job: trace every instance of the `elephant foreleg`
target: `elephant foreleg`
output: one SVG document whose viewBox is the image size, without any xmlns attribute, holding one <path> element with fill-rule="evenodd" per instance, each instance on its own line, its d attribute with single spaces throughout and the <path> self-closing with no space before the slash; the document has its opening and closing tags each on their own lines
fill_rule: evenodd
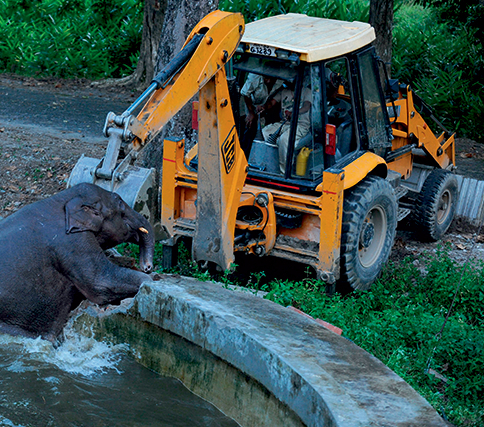
<svg viewBox="0 0 484 427">
<path fill-rule="evenodd" d="M 125 298 L 134 296 L 138 291 L 141 284 L 146 281 L 151 281 L 150 276 L 146 273 L 118 266 L 108 260 L 108 259 L 100 248 L 97 250 L 90 250 L 72 253 L 64 263 L 64 273 L 87 299 L 95 303 L 103 305 L 113 303 Z"/>
</svg>

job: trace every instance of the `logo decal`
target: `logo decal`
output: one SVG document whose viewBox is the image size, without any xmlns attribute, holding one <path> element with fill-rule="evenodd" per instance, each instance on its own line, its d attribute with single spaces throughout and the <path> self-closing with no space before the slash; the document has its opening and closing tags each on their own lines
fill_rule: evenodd
<svg viewBox="0 0 484 427">
<path fill-rule="evenodd" d="M 221 148 L 222 152 L 222 156 L 226 172 L 228 174 L 230 173 L 235 163 L 235 151 L 236 129 L 234 125 L 223 143 Z"/>
</svg>

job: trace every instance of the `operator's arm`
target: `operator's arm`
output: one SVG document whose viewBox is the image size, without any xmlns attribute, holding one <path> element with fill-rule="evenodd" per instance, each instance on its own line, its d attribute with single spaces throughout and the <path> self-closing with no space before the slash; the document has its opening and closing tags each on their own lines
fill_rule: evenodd
<svg viewBox="0 0 484 427">
<path fill-rule="evenodd" d="M 308 87 L 304 87 L 302 91 L 299 112 L 299 117 L 309 111 L 311 107 L 311 91 Z"/>
<path fill-rule="evenodd" d="M 301 96 L 301 101 L 300 105 L 299 114 L 303 114 L 309 111 L 311 107 L 311 103 L 312 95 L 311 90 L 307 87 L 303 87 L 302 93 Z"/>
<path fill-rule="evenodd" d="M 275 106 L 278 102 L 276 99 L 272 98 L 262 105 L 261 105 L 256 108 L 258 114 L 264 111 L 269 110 Z"/>
<path fill-rule="evenodd" d="M 310 89 L 305 87 L 302 92 L 300 105 L 299 112 L 299 117 L 303 114 L 307 113 L 310 110 L 311 106 L 311 93 Z M 285 117 L 289 120 L 291 119 L 292 113 L 292 108 L 284 111 Z"/>
<path fill-rule="evenodd" d="M 245 121 L 248 126 L 251 126 L 254 119 L 257 113 L 254 104 L 252 97 L 255 92 L 260 84 L 263 84 L 261 77 L 253 73 L 249 73 L 248 77 L 241 90 L 241 94 L 244 98 L 245 103 L 247 108 L 247 116 Z"/>
<path fill-rule="evenodd" d="M 250 127 L 255 118 L 257 113 L 254 105 L 251 98 L 248 96 L 244 96 L 244 100 L 247 107 L 248 112 L 245 120 L 246 124 L 246 125 Z"/>
</svg>

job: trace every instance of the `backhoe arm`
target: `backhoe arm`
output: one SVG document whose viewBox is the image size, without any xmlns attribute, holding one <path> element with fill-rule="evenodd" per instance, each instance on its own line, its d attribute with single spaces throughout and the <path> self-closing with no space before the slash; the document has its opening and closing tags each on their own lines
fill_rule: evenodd
<svg viewBox="0 0 484 427">
<path fill-rule="evenodd" d="M 126 141 L 131 140 L 134 150 L 139 150 L 160 131 L 167 122 L 186 104 L 195 96 L 198 92 L 225 64 L 233 55 L 241 39 L 244 29 L 244 21 L 242 15 L 218 11 L 214 11 L 201 20 L 191 33 L 182 49 L 168 65 L 156 76 L 148 89 L 121 116 L 117 116 L 112 113 L 108 115 L 105 127 L 105 133 L 107 137 L 117 129 L 122 132 L 122 139 Z M 142 104 L 145 104 L 135 118 L 132 113 Z"/>
<path fill-rule="evenodd" d="M 244 31 L 243 15 L 214 11 L 203 19 L 192 31 L 182 49 L 168 65 L 156 76 L 151 85 L 131 107 L 120 116 L 109 113 L 104 131 L 110 139 L 111 153 L 119 152 L 121 141 L 132 142 L 134 152 L 138 151 L 150 141 L 176 113 L 198 93 L 200 106 L 199 127 L 196 222 L 193 237 L 193 258 L 198 261 L 211 262 L 223 269 L 229 268 L 234 258 L 234 234 L 237 210 L 246 176 L 247 162 L 239 144 L 230 99 L 224 65 L 235 52 Z M 177 184 L 177 160 L 171 156 L 176 150 L 172 141 L 164 140 L 161 224 L 169 239 L 174 236 L 179 210 L 180 188 Z M 110 150 L 108 146 L 107 155 L 99 172 L 108 180 L 110 175 L 116 177 L 114 170 L 117 161 L 107 162 Z M 142 104 L 141 110 L 135 118 L 132 114 Z"/>
</svg>

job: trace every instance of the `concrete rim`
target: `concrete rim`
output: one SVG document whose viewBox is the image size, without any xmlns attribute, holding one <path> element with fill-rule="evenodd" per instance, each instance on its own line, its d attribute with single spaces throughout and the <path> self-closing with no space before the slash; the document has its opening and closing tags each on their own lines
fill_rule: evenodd
<svg viewBox="0 0 484 427">
<path fill-rule="evenodd" d="M 297 414 L 306 425 L 311 426 L 445 426 L 445 422 L 425 400 L 403 380 L 378 360 L 348 340 L 323 327 L 314 320 L 271 302 L 246 293 L 235 292 L 224 288 L 218 284 L 201 282 L 194 279 L 174 276 L 165 276 L 161 281 L 143 284 L 130 310 L 130 314 L 170 332 L 178 335 L 210 352 L 256 380 Z"/>
</svg>

